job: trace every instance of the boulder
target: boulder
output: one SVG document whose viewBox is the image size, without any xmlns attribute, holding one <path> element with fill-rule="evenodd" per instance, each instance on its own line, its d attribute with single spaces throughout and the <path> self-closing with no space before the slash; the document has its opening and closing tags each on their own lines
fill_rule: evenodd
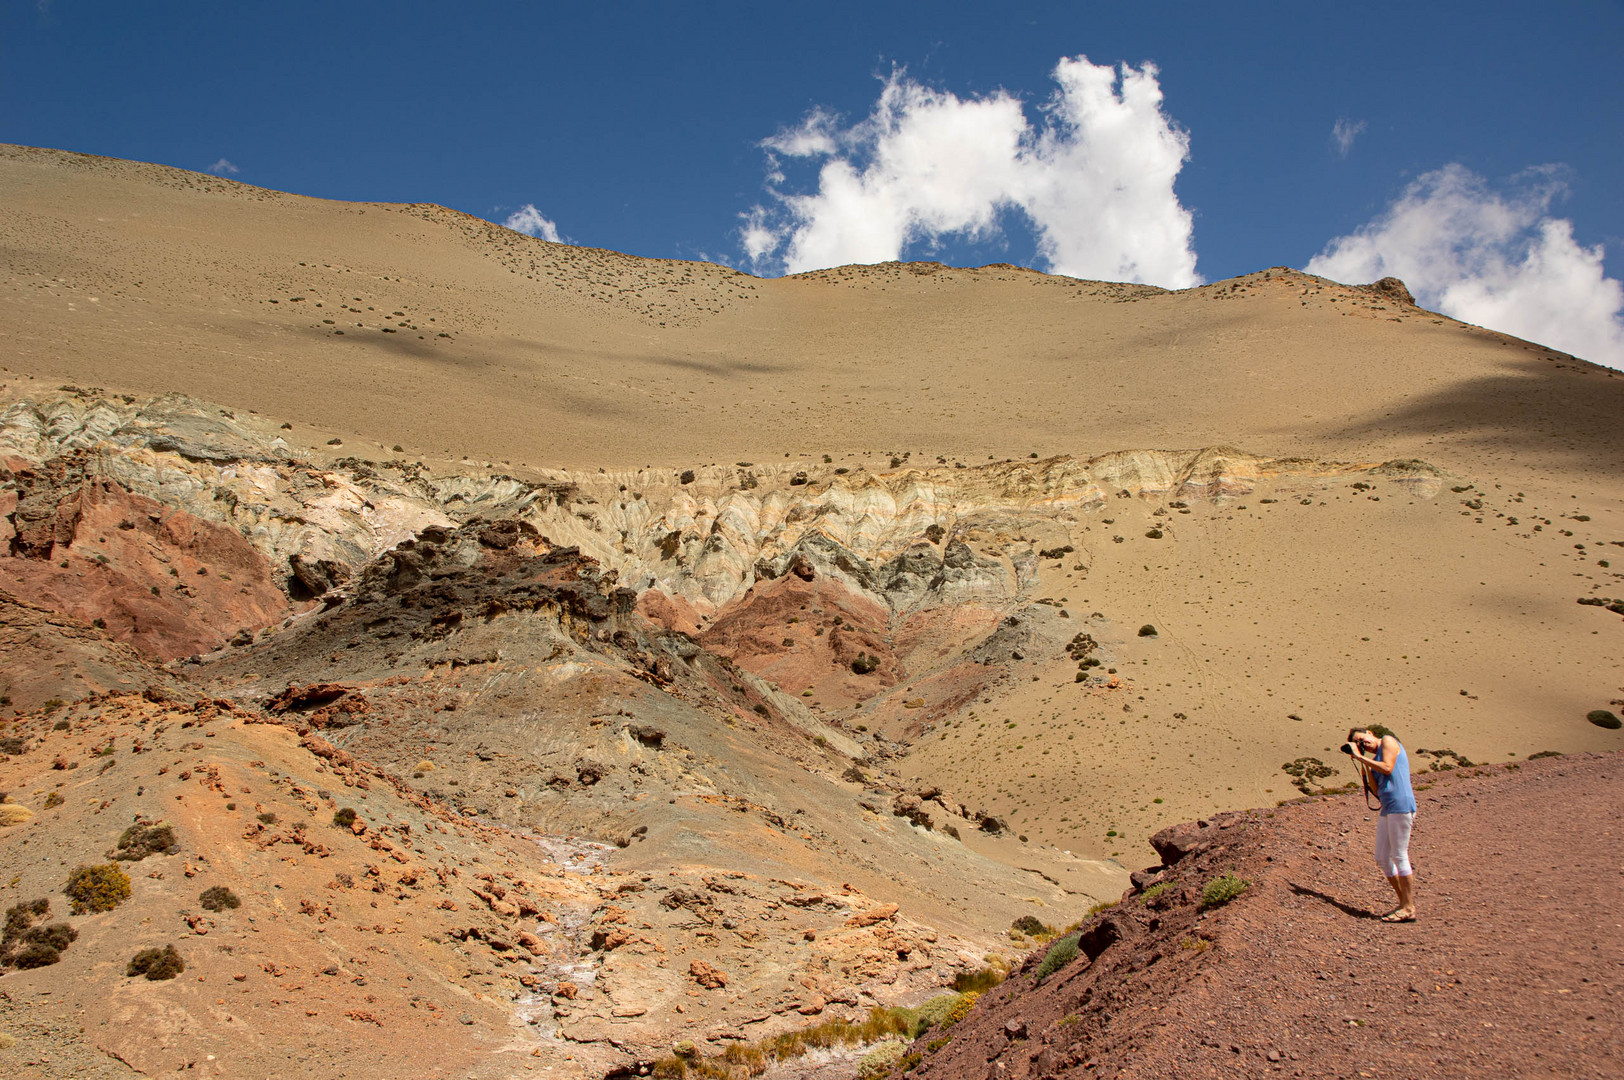
<svg viewBox="0 0 1624 1080">
<path fill-rule="evenodd" d="M 1150 843 L 1162 860 L 1162 864 L 1167 867 L 1173 866 L 1183 859 L 1206 850 L 1212 843 L 1212 826 L 1206 821 L 1182 823 L 1168 827 L 1152 835 Z"/>
</svg>

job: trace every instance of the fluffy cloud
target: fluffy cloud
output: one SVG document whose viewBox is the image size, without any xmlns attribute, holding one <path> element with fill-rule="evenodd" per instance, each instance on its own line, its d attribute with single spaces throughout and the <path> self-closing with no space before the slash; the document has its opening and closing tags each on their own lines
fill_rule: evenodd
<svg viewBox="0 0 1624 1080">
<path fill-rule="evenodd" d="M 1346 118 L 1338 118 L 1333 125 L 1332 136 L 1332 141 L 1336 147 L 1340 157 L 1346 158 L 1356 138 L 1366 129 L 1367 124 L 1364 120 L 1352 121 Z"/>
<path fill-rule="evenodd" d="M 1098 66 L 1081 56 L 1060 60 L 1053 73 L 1058 88 L 1041 108 L 1042 124 L 1034 128 L 1021 101 L 1004 90 L 971 100 L 922 86 L 897 70 L 886 82 L 870 116 L 849 128 L 821 109 L 811 112 L 800 125 L 767 139 L 769 205 L 752 207 L 739 234 L 745 254 L 756 268 L 794 272 L 843 264 L 895 260 L 913 243 L 933 247 L 950 235 L 978 241 L 998 234 L 1005 211 L 1020 210 L 1030 222 L 1044 268 L 1066 275 L 1184 287 L 1199 283 L 1191 241 L 1192 219 L 1174 194 L 1174 182 L 1189 154 L 1188 136 L 1163 112 L 1157 68 L 1147 63 L 1139 68 Z M 816 190 L 813 194 L 784 191 L 783 159 L 821 160 Z"/>
<path fill-rule="evenodd" d="M 240 171 L 238 166 L 223 157 L 207 167 L 207 172 L 217 175 L 237 175 Z"/>
<path fill-rule="evenodd" d="M 552 242 L 562 242 L 555 222 L 545 217 L 531 204 L 527 204 L 506 218 L 502 225 L 511 230 Z"/>
<path fill-rule="evenodd" d="M 1624 286 L 1605 274 L 1602 245 L 1588 248 L 1575 242 L 1571 221 L 1550 216 L 1550 204 L 1564 189 L 1561 169 L 1550 167 L 1528 170 L 1497 191 L 1467 168 L 1454 164 L 1417 178 L 1382 215 L 1350 234 L 1334 240 L 1306 266 L 1309 272 L 1346 282 L 1365 283 L 1387 275 L 1401 277 L 1423 305 L 1467 321 L 1551 346 L 1595 362 L 1624 369 Z"/>
</svg>

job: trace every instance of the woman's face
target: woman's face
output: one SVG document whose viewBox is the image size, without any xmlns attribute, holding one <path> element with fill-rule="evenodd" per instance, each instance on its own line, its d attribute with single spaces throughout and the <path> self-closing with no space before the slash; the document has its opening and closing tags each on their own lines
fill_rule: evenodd
<svg viewBox="0 0 1624 1080">
<path fill-rule="evenodd" d="M 1359 745 L 1368 753 L 1375 753 L 1380 747 L 1381 739 L 1370 732 L 1362 732 L 1357 738 Z"/>
</svg>

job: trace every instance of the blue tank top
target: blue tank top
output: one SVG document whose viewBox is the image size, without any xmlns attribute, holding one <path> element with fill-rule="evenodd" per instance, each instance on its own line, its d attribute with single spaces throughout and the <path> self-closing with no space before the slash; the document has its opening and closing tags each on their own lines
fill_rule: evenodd
<svg viewBox="0 0 1624 1080">
<path fill-rule="evenodd" d="M 1411 783 L 1407 753 L 1401 745 L 1391 774 L 1385 775 L 1378 771 L 1373 771 L 1382 815 L 1408 813 L 1416 813 L 1417 806 Z"/>
</svg>

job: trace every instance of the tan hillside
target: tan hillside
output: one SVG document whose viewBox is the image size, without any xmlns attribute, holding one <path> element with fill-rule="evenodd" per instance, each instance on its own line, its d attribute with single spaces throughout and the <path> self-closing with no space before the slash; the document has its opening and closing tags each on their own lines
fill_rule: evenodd
<svg viewBox="0 0 1624 1080">
<path fill-rule="evenodd" d="M 1012 945 L 1009 924 L 1023 913 L 1062 927 L 1122 890 L 1160 828 L 1347 782 L 1333 748 L 1352 724 L 1390 725 L 1425 769 L 1624 747 L 1624 735 L 1586 715 L 1624 709 L 1624 379 L 1604 368 L 1418 309 L 1397 286 L 1349 287 L 1280 268 L 1181 292 L 1053 277 L 1015 268 L 888 263 L 764 281 L 724 268 L 544 243 L 439 207 L 323 202 L 162 167 L 0 146 L 0 740 L 0 784 L 30 816 L 0 830 L 0 909 L 33 900 L 117 836 L 102 813 L 174 822 L 180 846 L 54 965 L 0 978 L 55 994 L 69 986 L 111 1023 L 172 1011 L 174 1031 L 197 1032 L 214 998 L 126 984 L 113 950 L 149 924 L 201 940 L 173 876 L 207 861 L 243 896 L 245 911 L 206 937 L 279 965 L 338 930 L 293 906 L 289 891 L 328 889 L 328 860 L 359 882 L 384 861 L 327 841 L 314 869 L 252 854 L 246 796 L 227 814 L 153 769 L 230 774 L 257 799 L 271 781 L 308 836 L 341 802 L 327 769 L 412 828 L 384 834 L 403 867 L 439 868 L 427 892 L 388 877 L 387 896 L 334 891 L 334 918 L 352 928 L 373 902 L 396 912 L 413 949 L 391 946 L 388 980 L 338 1011 L 377 1039 L 351 1074 L 396 1075 L 390 1032 L 477 1001 L 444 1044 L 452 1072 L 599 1076 L 646 1067 L 685 1039 L 703 1056 L 879 1006 L 910 1005 Z M 340 999 L 300 1027 L 270 1024 L 290 996 L 233 1015 L 261 1048 L 219 1075 L 274 1075 Z M 176 1043 L 66 1032 L 63 1010 L 50 1045 L 173 1069 Z M 533 911 L 477 885 L 478 936 L 460 915 L 474 858 L 504 861 Z M 254 910 L 277 928 L 243 929 Z"/>
</svg>

